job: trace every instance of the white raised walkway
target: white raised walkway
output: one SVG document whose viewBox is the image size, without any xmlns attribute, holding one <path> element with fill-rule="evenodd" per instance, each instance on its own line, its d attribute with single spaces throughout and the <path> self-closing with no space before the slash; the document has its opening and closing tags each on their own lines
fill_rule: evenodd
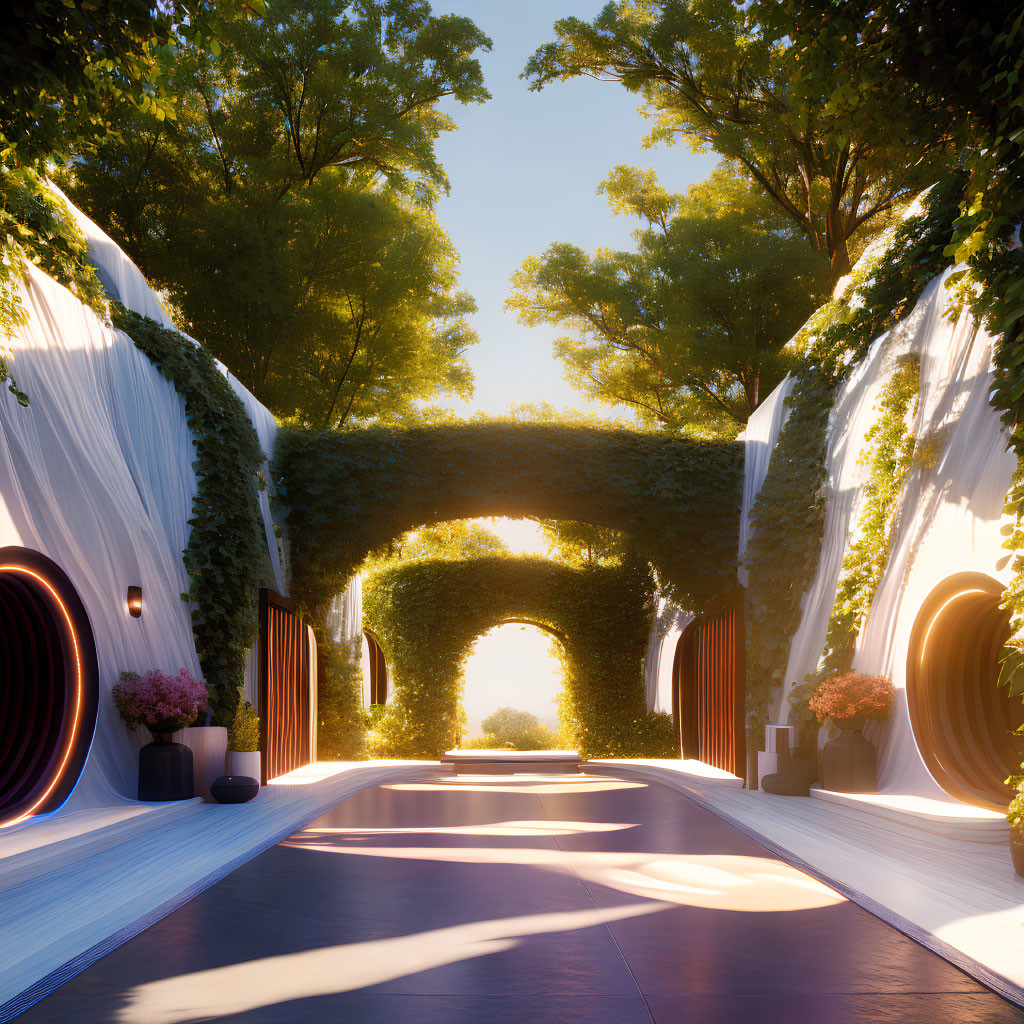
<svg viewBox="0 0 1024 1024">
<path fill-rule="evenodd" d="M 815 792 L 811 798 L 778 796 L 742 788 L 740 779 L 699 762 L 672 760 L 604 760 L 584 763 L 600 771 L 652 779 L 678 789 L 794 865 L 819 878 L 856 903 L 940 955 L 1018 1005 L 1024 1006 L 1024 879 L 1014 874 L 1008 846 L 1008 827 L 1000 814 L 966 806 L 958 813 L 954 804 L 895 796 L 860 796 Z"/>
<path fill-rule="evenodd" d="M 215 805 L 196 800 L 146 806 L 135 805 L 63 815 L 0 833 L 0 1021 L 6 1021 L 100 957 L 167 914 L 253 856 L 290 835 L 351 794 L 380 783 L 420 774 L 424 766 L 438 763 L 407 760 L 315 763 L 276 779 L 246 805 Z"/>
</svg>

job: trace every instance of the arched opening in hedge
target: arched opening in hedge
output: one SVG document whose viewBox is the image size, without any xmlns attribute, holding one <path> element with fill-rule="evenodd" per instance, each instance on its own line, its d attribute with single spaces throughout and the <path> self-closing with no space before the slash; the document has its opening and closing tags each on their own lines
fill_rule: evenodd
<svg viewBox="0 0 1024 1024">
<path fill-rule="evenodd" d="M 1013 792 L 1002 783 L 1021 761 L 1021 737 L 1013 734 L 1024 718 L 1024 705 L 1019 697 L 1010 698 L 1006 689 L 997 686 L 1000 652 L 1009 635 L 1009 612 L 999 606 L 1004 587 L 987 575 L 971 572 L 950 576 L 929 595 L 918 614 L 912 633 L 907 666 L 907 698 L 912 727 L 920 753 L 933 777 L 950 795 L 973 804 L 1004 810 Z"/>
<path fill-rule="evenodd" d="M 628 533 L 639 555 L 657 567 L 662 585 L 680 604 L 698 611 L 735 590 L 743 451 L 742 442 L 697 440 L 681 436 L 552 424 L 478 423 L 414 428 L 319 432 L 297 427 L 284 429 L 278 438 L 274 470 L 279 495 L 287 505 L 294 595 L 318 616 L 370 553 L 409 530 L 451 520 L 497 516 L 575 520 Z"/>
<path fill-rule="evenodd" d="M 368 684 L 369 688 L 366 703 L 370 705 L 384 704 L 387 700 L 389 691 L 387 662 L 382 648 L 378 640 L 372 632 L 364 629 L 363 634 L 367 664 Z"/>
<path fill-rule="evenodd" d="M 564 685 L 564 663 L 563 638 L 548 626 L 518 616 L 496 623 L 472 642 L 463 663 L 463 704 L 468 726 L 462 738 L 463 743 L 483 734 L 482 719 L 503 707 L 509 707 L 536 716 L 548 729 L 557 730 L 557 704 Z"/>
<path fill-rule="evenodd" d="M 492 556 L 461 561 L 423 560 L 402 564 L 367 579 L 364 594 L 364 620 L 381 643 L 390 666 L 394 697 L 377 729 L 387 756 L 435 758 L 457 743 L 461 730 L 461 703 L 464 661 L 475 639 L 494 626 L 507 621 L 529 622 L 558 637 L 565 678 L 558 709 L 562 731 L 584 756 L 674 756 L 677 752 L 669 716 L 648 714 L 644 698 L 643 665 L 654 608 L 654 581 L 649 566 L 641 559 L 627 559 L 621 567 L 573 568 L 541 558 Z"/>
<path fill-rule="evenodd" d="M 71 793 L 81 773 L 93 737 L 98 704 L 98 669 L 93 635 L 86 610 L 69 578 L 54 562 L 39 553 L 16 547 L 0 548 L 0 814 L 0 827 L 57 809 Z"/>
</svg>

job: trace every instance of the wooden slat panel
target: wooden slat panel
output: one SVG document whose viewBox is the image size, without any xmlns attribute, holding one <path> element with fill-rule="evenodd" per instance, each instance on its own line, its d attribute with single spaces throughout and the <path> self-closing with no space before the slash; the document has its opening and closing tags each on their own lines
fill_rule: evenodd
<svg viewBox="0 0 1024 1024">
<path fill-rule="evenodd" d="M 695 622 L 682 642 L 688 643 L 693 653 L 692 661 L 688 666 L 685 657 L 679 659 L 680 717 L 684 722 L 687 713 L 694 714 L 697 751 L 684 751 L 684 756 L 697 756 L 700 760 L 738 775 L 744 775 L 745 744 L 742 732 L 743 688 L 741 651 L 737 648 L 737 616 L 734 608 Z M 688 712 L 683 695 L 689 693 L 696 706 Z M 692 673 L 693 687 L 685 686 L 686 672 Z"/>
<path fill-rule="evenodd" d="M 309 763 L 313 759 L 311 718 L 312 710 L 311 693 L 310 647 L 305 625 L 279 595 L 265 590 L 261 595 L 260 669 L 260 708 L 264 755 L 263 760 L 264 782 Z"/>
</svg>

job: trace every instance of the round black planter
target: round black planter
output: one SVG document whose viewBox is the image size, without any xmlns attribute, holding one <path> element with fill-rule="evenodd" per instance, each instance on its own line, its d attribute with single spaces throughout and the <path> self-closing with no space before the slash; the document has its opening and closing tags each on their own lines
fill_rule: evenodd
<svg viewBox="0 0 1024 1024">
<path fill-rule="evenodd" d="M 217 779 L 211 786 L 211 793 L 218 802 L 226 804 L 247 802 L 256 796 L 260 788 L 257 780 L 246 776 L 225 776 Z"/>
<path fill-rule="evenodd" d="M 826 790 L 851 793 L 867 793 L 877 791 L 876 754 L 874 746 L 859 729 L 842 729 L 839 736 L 825 744 L 823 752 L 823 785 Z"/>
<path fill-rule="evenodd" d="M 779 755 L 779 772 L 762 777 L 761 786 L 764 791 L 772 794 L 808 797 L 811 785 L 816 782 L 818 773 L 816 760 L 796 758 L 788 754 Z"/>
<path fill-rule="evenodd" d="M 167 801 L 191 799 L 194 794 L 193 755 L 191 749 L 184 744 L 173 742 L 153 741 L 140 750 L 138 799 L 142 801 Z"/>
</svg>

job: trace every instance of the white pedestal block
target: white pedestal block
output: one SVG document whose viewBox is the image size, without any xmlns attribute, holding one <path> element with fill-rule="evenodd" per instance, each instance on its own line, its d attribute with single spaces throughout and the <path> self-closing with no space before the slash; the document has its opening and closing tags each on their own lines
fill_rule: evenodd
<svg viewBox="0 0 1024 1024">
<path fill-rule="evenodd" d="M 759 751 L 757 754 L 757 788 L 761 789 L 761 780 L 764 775 L 776 773 L 778 769 L 778 755 L 773 752 Z"/>
</svg>

